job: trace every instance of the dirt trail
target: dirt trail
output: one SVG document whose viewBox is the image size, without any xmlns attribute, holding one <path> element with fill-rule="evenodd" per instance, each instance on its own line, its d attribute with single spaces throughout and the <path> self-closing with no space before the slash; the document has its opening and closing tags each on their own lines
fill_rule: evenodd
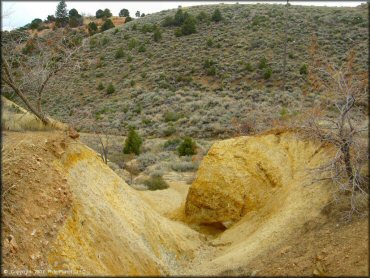
<svg viewBox="0 0 370 278">
<path fill-rule="evenodd" d="M 350 224 L 337 226 L 325 209 L 330 196 L 327 186 L 319 185 L 302 189 L 297 182 L 293 182 L 282 176 L 283 186 L 277 187 L 273 191 L 258 209 L 247 211 L 226 230 L 210 226 L 208 229 L 195 221 L 189 223 L 189 216 L 185 215 L 185 203 L 189 185 L 177 181 L 170 182 L 170 189 L 153 192 L 142 192 L 132 189 L 102 162 L 98 154 L 81 143 L 68 137 L 67 133 L 54 131 L 50 132 L 4 132 L 3 169 L 3 192 L 7 192 L 3 198 L 3 226 L 4 250 L 3 269 L 10 270 L 24 268 L 35 270 L 41 269 L 59 271 L 75 275 L 205 275 L 209 274 L 226 275 L 311 275 L 315 273 L 361 275 L 367 275 L 368 239 L 366 227 L 367 223 L 363 218 Z M 303 152 L 299 152 L 298 144 L 296 149 L 288 139 L 278 142 L 273 135 L 251 140 L 249 147 L 259 145 L 259 152 L 269 149 L 265 166 L 269 169 L 276 169 L 279 165 L 290 173 L 295 171 Z M 197 178 L 192 187 L 196 188 L 197 181 L 202 179 L 202 172 L 219 173 L 224 164 L 220 159 L 211 169 L 211 161 L 204 160 L 197 174 Z M 220 191 L 214 183 L 213 190 L 204 190 L 204 200 L 199 199 L 198 204 L 220 193 L 227 204 L 228 198 L 237 199 L 237 191 Z M 216 144 L 213 160 L 225 145 L 231 153 L 241 139 Z M 291 157 L 286 157 L 283 150 L 275 146 L 289 146 Z M 242 166 L 230 163 L 228 172 Z M 244 167 L 250 167 L 249 174 L 255 168 L 247 161 Z M 305 154 L 312 154 L 316 148 L 305 145 L 311 149 Z M 296 161 L 294 165 L 288 165 L 287 160 Z M 262 157 L 255 151 L 255 159 Z M 227 152 L 220 156 L 227 160 Z M 229 184 L 239 182 L 234 178 Z M 305 176 L 297 175 L 296 181 Z M 269 173 L 273 176 L 285 173 Z"/>
</svg>

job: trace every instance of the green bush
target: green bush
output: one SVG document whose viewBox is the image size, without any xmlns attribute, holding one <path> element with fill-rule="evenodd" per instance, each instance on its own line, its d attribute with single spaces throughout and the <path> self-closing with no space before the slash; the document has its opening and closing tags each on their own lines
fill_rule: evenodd
<svg viewBox="0 0 370 278">
<path fill-rule="evenodd" d="M 160 190 L 169 188 L 169 185 L 165 182 L 161 176 L 153 176 L 155 177 L 151 177 L 143 182 L 148 188 L 150 190 Z"/>
<path fill-rule="evenodd" d="M 138 52 L 145 52 L 146 50 L 145 44 L 141 44 L 139 48 L 138 47 Z"/>
<path fill-rule="evenodd" d="M 135 130 L 134 127 L 130 127 L 129 133 L 127 138 L 126 138 L 124 147 L 123 152 L 126 154 L 135 153 L 133 154 L 139 155 L 140 153 L 140 149 L 142 144 L 142 140 L 141 138 Z"/>
<path fill-rule="evenodd" d="M 164 128 L 163 135 L 166 137 L 170 136 L 176 133 L 176 128 L 172 125 L 168 126 L 165 130 Z"/>
<path fill-rule="evenodd" d="M 162 26 L 164 27 L 173 26 L 174 24 L 174 18 L 170 16 L 166 16 L 168 17 L 165 17 L 164 21 L 162 22 Z"/>
<path fill-rule="evenodd" d="M 174 122 L 178 120 L 182 117 L 182 115 L 176 112 L 172 111 L 167 111 L 169 112 L 165 112 L 164 117 L 165 122 Z"/>
<path fill-rule="evenodd" d="M 176 28 L 175 31 L 175 36 L 178 37 L 182 36 L 182 32 L 181 28 Z"/>
<path fill-rule="evenodd" d="M 203 22 L 208 21 L 208 17 L 206 13 L 203 11 L 201 11 L 196 17 L 196 18 L 199 22 Z"/>
<path fill-rule="evenodd" d="M 160 30 L 158 29 L 156 29 L 153 34 L 153 38 L 155 42 L 157 42 L 161 40 L 162 36 L 162 34 Z"/>
<path fill-rule="evenodd" d="M 196 143 L 189 137 L 185 137 L 183 141 L 179 146 L 177 150 L 178 150 L 179 157 L 180 156 L 187 156 L 196 154 Z"/>
<path fill-rule="evenodd" d="M 115 26 L 112 21 L 111 19 L 106 19 L 102 25 L 101 27 L 101 31 L 105 31 L 109 29 L 114 28 Z"/>
<path fill-rule="evenodd" d="M 139 44 L 138 40 L 137 40 L 134 38 L 133 38 L 129 40 L 128 45 L 129 50 L 131 50 L 135 48 L 136 46 L 137 48 L 138 42 Z"/>
<path fill-rule="evenodd" d="M 108 93 L 106 94 L 113 94 L 115 91 L 115 89 L 112 83 L 110 83 L 107 88 L 106 92 Z"/>
<path fill-rule="evenodd" d="M 97 88 L 97 89 L 101 91 L 102 90 L 104 89 L 104 86 L 102 82 L 100 82 Z"/>
<path fill-rule="evenodd" d="M 263 69 L 267 67 L 267 60 L 264 56 L 263 59 L 262 57 L 259 63 L 258 66 L 259 69 Z"/>
<path fill-rule="evenodd" d="M 188 16 L 182 25 L 181 28 L 182 35 L 189 35 L 195 33 L 196 33 L 196 21 L 192 16 Z"/>
<path fill-rule="evenodd" d="M 308 71 L 307 65 L 305 64 L 303 64 L 300 68 L 299 72 L 300 72 L 301 75 L 307 75 Z"/>
<path fill-rule="evenodd" d="M 212 21 L 216 22 L 220 22 L 222 20 L 222 16 L 220 11 L 221 10 L 217 9 L 213 12 L 211 19 L 212 19 Z"/>
<path fill-rule="evenodd" d="M 266 68 L 263 75 L 264 79 L 269 79 L 271 77 L 272 73 L 272 72 L 271 68 Z"/>
<path fill-rule="evenodd" d="M 210 37 L 207 41 L 207 45 L 208 47 L 212 47 L 214 43 L 212 39 Z"/>
<path fill-rule="evenodd" d="M 88 31 L 90 35 L 94 35 L 93 34 L 97 33 L 98 29 L 98 28 L 95 22 L 90 22 L 88 25 Z"/>
<path fill-rule="evenodd" d="M 244 69 L 250 72 L 254 71 L 253 70 L 253 65 L 252 67 L 251 62 L 250 64 L 249 62 L 245 64 Z"/>
<path fill-rule="evenodd" d="M 120 58 L 124 57 L 124 51 L 122 47 L 121 47 L 118 49 L 117 50 L 115 54 L 115 58 L 117 59 L 121 59 Z"/>
</svg>

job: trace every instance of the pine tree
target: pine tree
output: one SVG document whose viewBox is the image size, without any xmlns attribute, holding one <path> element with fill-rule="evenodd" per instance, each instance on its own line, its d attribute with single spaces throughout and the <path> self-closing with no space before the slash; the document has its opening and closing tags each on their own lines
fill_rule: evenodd
<svg viewBox="0 0 370 278">
<path fill-rule="evenodd" d="M 139 155 L 140 153 L 140 148 L 142 144 L 142 140 L 140 136 L 138 134 L 133 127 L 130 127 L 130 128 L 128 136 L 125 141 L 125 145 L 123 151 L 126 154 L 135 153 L 133 154 Z"/>
<path fill-rule="evenodd" d="M 55 14 L 56 22 L 56 26 L 59 27 L 63 27 L 67 25 L 68 23 L 68 17 L 67 6 L 65 2 L 65 0 L 62 0 L 58 3 Z"/>
</svg>

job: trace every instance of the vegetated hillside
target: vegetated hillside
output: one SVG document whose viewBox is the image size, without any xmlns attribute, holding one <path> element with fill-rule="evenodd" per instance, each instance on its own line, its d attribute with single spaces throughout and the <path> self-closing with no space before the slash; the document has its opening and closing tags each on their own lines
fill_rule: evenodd
<svg viewBox="0 0 370 278">
<path fill-rule="evenodd" d="M 367 5 L 350 8 L 341 8 L 290 6 L 288 12 L 287 91 L 281 91 L 284 35 L 284 6 L 263 4 L 252 5 L 226 4 L 182 8 L 196 18 L 202 10 L 207 15 L 196 23 L 196 34 L 176 37 L 174 26 L 162 27 L 165 16 L 175 16 L 176 9 L 149 15 L 91 37 L 81 52 L 81 71 L 77 73 L 66 67 L 47 87 L 48 94 L 44 102 L 45 110 L 55 118 L 72 123 L 81 131 L 92 131 L 98 126 L 109 133 L 126 134 L 130 125 L 134 125 L 146 136 L 190 135 L 200 137 L 228 137 L 235 132 L 234 122 L 256 122 L 257 129 L 271 125 L 273 119 L 299 114 L 302 108 L 311 106 L 320 98 L 320 93 L 311 88 L 303 66 L 312 67 L 309 51 L 312 39 L 316 36 L 319 49 L 326 57 L 338 64 L 344 61 L 349 50 L 353 48 L 356 52 L 355 67 L 366 72 L 368 52 L 368 22 Z M 209 19 L 216 8 L 220 9 L 223 19 L 220 23 Z M 152 24 L 157 24 L 162 35 L 160 41 L 154 41 Z"/>
</svg>

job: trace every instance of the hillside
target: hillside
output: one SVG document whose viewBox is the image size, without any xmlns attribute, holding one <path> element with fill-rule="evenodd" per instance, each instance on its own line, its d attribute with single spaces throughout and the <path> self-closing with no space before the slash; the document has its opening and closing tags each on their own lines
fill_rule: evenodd
<svg viewBox="0 0 370 278">
<path fill-rule="evenodd" d="M 182 9 L 196 17 L 202 10 L 210 17 L 215 9 L 219 8 L 224 19 L 218 23 L 211 21 L 198 22 L 196 26 L 197 32 L 187 36 L 175 37 L 175 27 L 162 27 L 161 22 L 168 16 L 173 16 L 177 10 L 170 10 L 152 14 L 88 38 L 84 49 L 79 53 L 81 70 L 77 72 L 68 67 L 49 83 L 44 103 L 45 111 L 55 118 L 71 123 L 83 132 L 92 131 L 98 127 L 112 134 L 127 134 L 128 125 L 134 125 L 146 136 L 160 137 L 174 134 L 201 137 L 229 137 L 235 133 L 235 122 L 249 121 L 259 130 L 270 127 L 273 121 L 287 115 L 298 115 L 302 109 L 312 106 L 320 97 L 320 92 L 312 88 L 306 74 L 300 74 L 300 68 L 306 64 L 309 70 L 313 65 L 308 51 L 315 33 L 318 46 L 323 55 L 338 64 L 345 59 L 349 49 L 353 48 L 356 54 L 355 65 L 360 71 L 367 72 L 368 44 L 368 18 L 367 5 L 350 8 L 342 8 L 290 6 L 288 28 L 287 91 L 281 91 L 284 29 L 284 6 L 264 4 L 250 5 L 215 5 L 199 6 Z M 152 32 L 145 32 L 153 24 L 158 24 L 162 33 L 162 39 L 155 43 Z M 108 95 L 107 88 L 111 82 L 116 90 Z M 266 62 L 266 68 L 258 69 L 264 57 Z M 265 73 L 270 67 L 272 76 L 266 78 Z M 204 67 L 207 60 L 210 67 Z"/>
</svg>

